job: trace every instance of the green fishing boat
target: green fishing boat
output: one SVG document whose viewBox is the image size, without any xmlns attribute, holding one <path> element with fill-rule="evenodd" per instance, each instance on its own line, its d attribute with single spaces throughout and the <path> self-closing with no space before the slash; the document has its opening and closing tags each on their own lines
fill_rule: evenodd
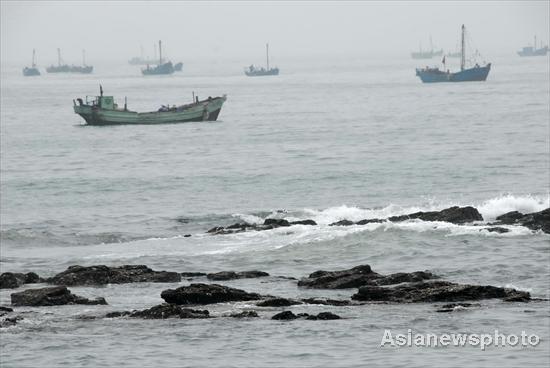
<svg viewBox="0 0 550 368">
<path fill-rule="evenodd" d="M 74 108 L 74 112 L 82 117 L 88 125 L 155 124 L 192 122 L 203 121 L 216 121 L 221 110 L 223 104 L 226 100 L 226 95 L 219 97 L 209 97 L 204 100 L 199 100 L 198 96 L 193 96 L 193 103 L 176 106 L 162 106 L 156 111 L 142 113 L 129 110 L 125 99 L 124 107 L 120 108 L 114 101 L 113 96 L 104 96 L 102 87 L 100 85 L 100 96 L 86 96 L 85 100 L 80 98 L 73 100 Z"/>
</svg>

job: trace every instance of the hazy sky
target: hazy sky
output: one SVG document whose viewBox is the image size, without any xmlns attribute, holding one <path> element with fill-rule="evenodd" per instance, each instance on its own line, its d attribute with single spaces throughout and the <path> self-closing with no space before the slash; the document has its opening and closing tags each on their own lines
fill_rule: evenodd
<svg viewBox="0 0 550 368">
<path fill-rule="evenodd" d="M 43 66 L 56 61 L 56 48 L 61 47 L 65 62 L 80 63 L 82 48 L 86 49 L 88 61 L 101 60 L 126 60 L 140 53 L 141 44 L 149 55 L 153 55 L 153 43 L 162 38 L 165 52 L 179 60 L 228 60 L 243 59 L 243 63 L 262 61 L 264 43 L 269 42 L 275 59 L 280 62 L 286 58 L 305 58 L 319 56 L 352 57 L 371 57 L 408 56 L 409 52 L 418 49 L 420 41 L 426 48 L 431 34 L 435 45 L 450 51 L 458 43 L 460 24 L 465 23 L 477 46 L 485 56 L 512 54 L 523 45 L 532 44 L 535 33 L 546 44 L 549 38 L 549 1 L 491 1 L 487 2 L 415 1 L 350 1 L 256 2 L 244 1 L 210 2 L 146 1 L 17 1 L 1 0 L 1 62 L 29 64 L 33 47 L 37 49 L 38 63 Z"/>
</svg>

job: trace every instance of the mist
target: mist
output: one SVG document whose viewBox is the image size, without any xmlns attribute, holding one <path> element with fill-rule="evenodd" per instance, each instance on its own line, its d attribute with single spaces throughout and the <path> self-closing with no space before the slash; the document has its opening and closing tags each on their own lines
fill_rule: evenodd
<svg viewBox="0 0 550 368">
<path fill-rule="evenodd" d="M 285 59 L 350 58 L 354 57 L 380 59 L 395 57 L 408 58 L 410 52 L 418 49 L 421 42 L 423 48 L 428 48 L 431 35 L 435 47 L 454 52 L 459 41 L 460 25 L 464 23 L 484 56 L 508 55 L 525 45 L 533 43 L 533 36 L 537 35 L 538 42 L 549 43 L 549 1 L 487 2 L 303 2 L 134 2 L 130 1 L 96 2 L 73 1 L 61 2 L 33 1 L 1 1 L 1 64 L 18 65 L 30 62 L 32 48 L 37 50 L 38 64 L 43 66 L 57 62 L 56 48 L 61 48 L 64 60 L 69 63 L 80 63 L 82 49 L 86 49 L 88 63 L 98 61 L 117 61 L 125 63 L 130 57 L 140 55 L 140 47 L 144 48 L 146 56 L 153 56 L 153 45 L 162 39 L 164 54 L 174 59 L 208 61 L 242 60 L 243 65 L 263 62 L 264 44 L 270 42 L 273 62 L 283 65 Z"/>
</svg>

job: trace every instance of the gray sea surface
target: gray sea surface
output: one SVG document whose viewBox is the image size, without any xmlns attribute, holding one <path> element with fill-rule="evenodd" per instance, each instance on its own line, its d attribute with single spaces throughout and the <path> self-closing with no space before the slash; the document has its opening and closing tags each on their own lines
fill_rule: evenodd
<svg viewBox="0 0 550 368">
<path fill-rule="evenodd" d="M 69 288 L 78 295 L 107 298 L 108 306 L 17 307 L 16 312 L 24 318 L 16 326 L 0 329 L 0 360 L 2 367 L 361 367 L 372 366 L 443 367 L 541 367 L 550 365 L 550 264 L 550 236 L 513 225 L 506 234 L 488 233 L 486 223 L 509 211 L 534 212 L 549 207 L 550 155 L 550 75 L 548 58 L 520 58 L 512 55 L 495 58 L 487 82 L 422 84 L 413 72 L 419 61 L 346 59 L 292 60 L 281 62 L 279 77 L 246 78 L 239 61 L 225 63 L 185 62 L 183 72 L 172 76 L 142 77 L 137 66 L 105 62 L 96 64 L 93 75 L 46 75 L 23 78 L 20 65 L 1 65 L 1 149 L 1 272 L 34 272 L 48 278 L 72 265 L 144 264 L 156 270 L 208 272 L 257 269 L 269 272 L 271 277 L 221 282 L 250 291 L 293 298 L 315 296 L 348 299 L 356 290 L 310 290 L 297 287 L 296 281 L 275 276 L 303 277 L 316 270 L 338 270 L 366 263 L 379 273 L 428 270 L 454 282 L 513 287 L 547 300 L 515 304 L 498 300 L 481 301 L 481 307 L 450 313 L 435 313 L 439 303 L 349 306 L 300 305 L 288 308 L 260 308 L 244 302 L 205 306 L 216 318 L 205 320 L 146 320 L 101 318 L 106 312 L 148 308 L 162 302 L 160 291 L 205 279 L 166 284 L 150 283 Z M 193 91 L 201 97 L 228 95 L 217 122 L 135 126 L 88 127 L 72 110 L 73 98 L 99 94 L 99 84 L 122 105 L 126 95 L 130 109 L 142 112 L 191 101 Z M 480 333 L 537 334 L 542 341 L 535 347 L 380 347 L 386 328 L 395 333 Z M 355 221 L 444 208 L 454 205 L 477 207 L 485 222 L 462 226 L 439 222 L 412 221 L 343 227 L 327 225 L 345 218 Z M 211 236 L 206 230 L 239 222 L 261 223 L 267 218 L 314 219 L 318 226 L 295 226 L 267 231 Z M 284 309 L 310 313 L 331 311 L 344 318 L 336 321 L 274 321 L 269 318 Z M 261 318 L 240 320 L 222 316 L 255 307 Z M 1 289 L 0 305 L 9 305 L 12 290 Z"/>
</svg>

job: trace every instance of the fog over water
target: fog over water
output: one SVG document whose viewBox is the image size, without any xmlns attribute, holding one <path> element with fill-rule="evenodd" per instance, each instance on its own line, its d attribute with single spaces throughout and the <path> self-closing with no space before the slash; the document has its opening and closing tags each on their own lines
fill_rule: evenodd
<svg viewBox="0 0 550 368">
<path fill-rule="evenodd" d="M 473 36 L 477 46 L 486 56 L 507 55 L 527 44 L 532 44 L 534 34 L 547 45 L 549 37 L 549 1 L 435 2 L 431 1 L 391 2 L 366 1 L 362 2 L 193 2 L 159 1 L 151 2 L 117 1 L 108 2 L 80 1 L 1 1 L 2 63 L 29 63 L 32 48 L 37 49 L 38 63 L 44 66 L 56 61 L 56 49 L 61 47 L 66 63 L 78 63 L 81 59 L 81 49 L 86 49 L 89 63 L 105 60 L 125 60 L 139 54 L 141 44 L 148 55 L 153 56 L 153 43 L 163 39 L 166 55 L 187 61 L 197 59 L 212 62 L 235 59 L 258 63 L 263 62 L 262 46 L 269 41 L 273 49 L 273 62 L 281 65 L 286 58 L 305 58 L 314 61 L 316 57 L 332 57 L 347 58 L 358 56 L 373 58 L 397 57 L 418 49 L 421 42 L 424 49 L 428 49 L 430 34 L 435 46 L 454 52 L 459 41 L 460 25 L 464 22 Z"/>
</svg>

